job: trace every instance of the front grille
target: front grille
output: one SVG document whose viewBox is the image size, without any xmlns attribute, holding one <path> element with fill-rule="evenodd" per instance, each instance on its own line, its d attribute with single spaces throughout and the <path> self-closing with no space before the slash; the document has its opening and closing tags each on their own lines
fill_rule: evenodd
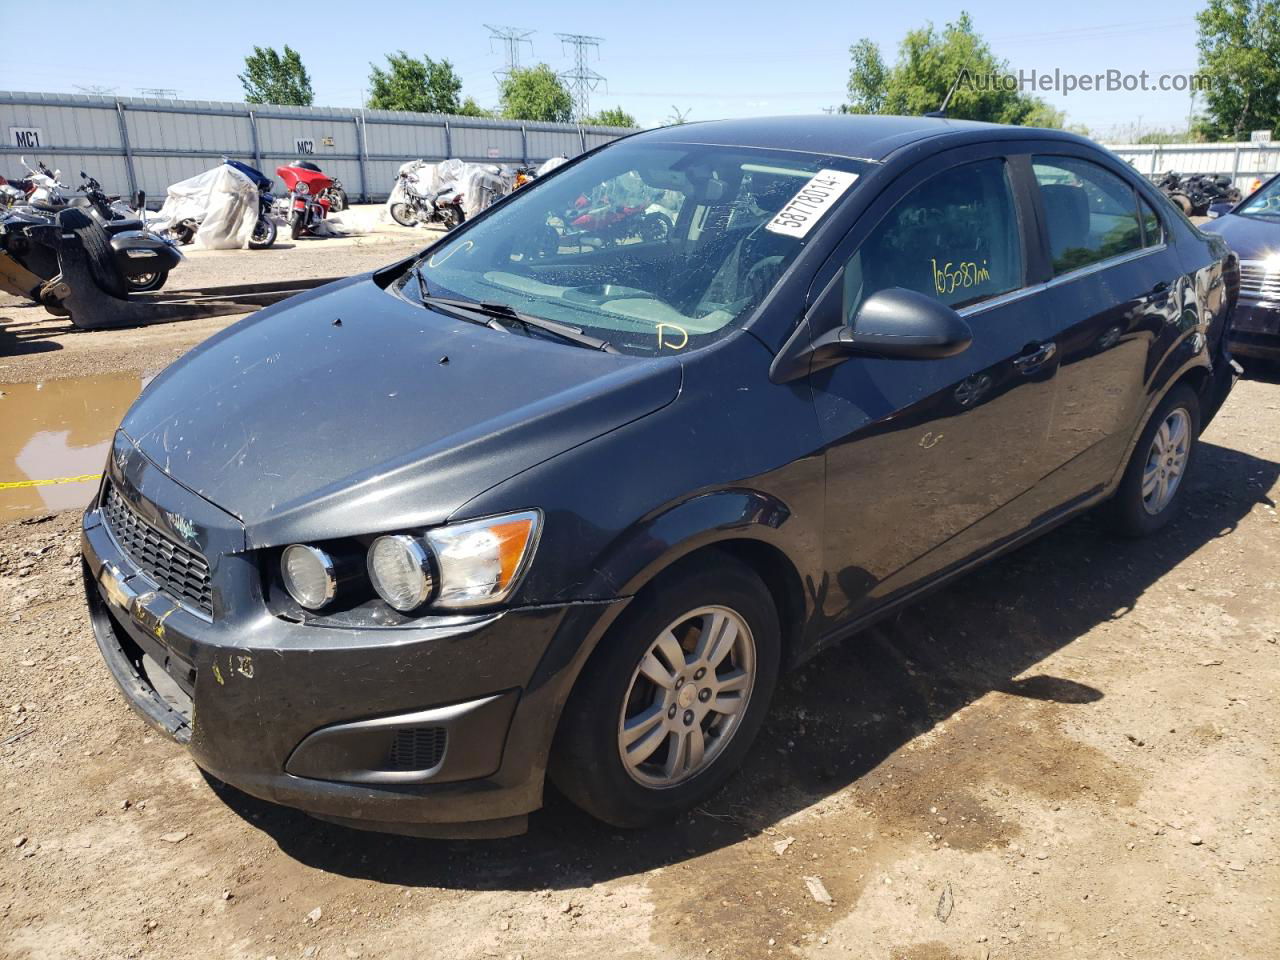
<svg viewBox="0 0 1280 960">
<path fill-rule="evenodd" d="M 211 616 L 213 611 L 208 564 L 204 557 L 150 526 L 111 485 L 108 490 L 103 512 L 107 528 L 128 558 L 167 595 Z"/>
<path fill-rule="evenodd" d="M 1274 270 L 1269 273 L 1266 264 L 1262 261 L 1246 261 L 1240 263 L 1241 292 L 1261 299 L 1280 301 L 1280 271 Z"/>
<path fill-rule="evenodd" d="M 447 738 L 446 727 L 430 726 L 404 729 L 397 732 L 391 746 L 387 760 L 387 769 L 395 771 L 423 771 L 432 769 L 440 763 L 444 755 Z"/>
</svg>

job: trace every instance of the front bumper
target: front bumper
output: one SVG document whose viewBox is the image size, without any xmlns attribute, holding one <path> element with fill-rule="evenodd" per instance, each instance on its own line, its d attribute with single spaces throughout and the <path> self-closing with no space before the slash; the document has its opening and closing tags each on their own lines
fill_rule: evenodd
<svg viewBox="0 0 1280 960">
<path fill-rule="evenodd" d="M 1246 299 L 1242 297 L 1235 308 L 1227 338 L 1230 351 L 1235 355 L 1268 360 L 1280 360 L 1280 304 Z"/>
<path fill-rule="evenodd" d="M 522 832 L 527 814 L 540 806 L 547 758 L 557 715 L 588 646 L 617 603 L 577 603 L 427 620 L 412 627 L 333 628 L 296 623 L 273 616 L 264 606 L 222 596 L 238 568 L 247 577 L 248 564 L 215 563 L 215 615 L 211 618 L 166 597 L 121 548 L 94 504 L 83 517 L 82 548 L 86 594 L 93 630 L 106 664 L 131 705 L 156 727 L 187 746 L 199 767 L 246 793 L 357 827 L 432 836 L 494 836 Z M 163 511 L 200 515 L 194 495 L 156 471 L 149 472 L 141 494 Z"/>
</svg>

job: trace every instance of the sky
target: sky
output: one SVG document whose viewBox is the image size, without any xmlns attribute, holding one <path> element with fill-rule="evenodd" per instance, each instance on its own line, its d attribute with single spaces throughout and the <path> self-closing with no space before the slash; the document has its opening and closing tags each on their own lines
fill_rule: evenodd
<svg viewBox="0 0 1280 960">
<path fill-rule="evenodd" d="M 139 87 L 175 88 L 185 99 L 242 100 L 243 58 L 253 45 L 294 46 L 311 72 L 316 106 L 360 106 L 371 63 L 398 49 L 451 60 L 464 82 L 464 91 L 485 106 L 496 105 L 499 88 L 493 72 L 504 67 L 502 43 L 490 40 L 488 25 L 533 31 L 519 53 L 523 66 L 546 62 L 558 71 L 571 70 L 574 61 L 556 33 L 590 34 L 603 40 L 588 65 L 606 79 L 591 95 L 591 109 L 620 105 L 646 127 L 664 123 L 677 109 L 691 120 L 819 112 L 845 101 L 850 45 L 865 36 L 877 42 L 890 63 L 905 32 L 932 20 L 939 28 L 967 8 L 978 30 L 1012 69 L 1037 72 L 1188 74 L 1197 67 L 1195 14 L 1205 0 L 1140 0 L 1126 4 L 1103 0 L 1040 4 L 1010 0 L 971 0 L 962 7 L 930 0 L 907 3 L 795 4 L 754 0 L 614 2 L 456 3 L 311 0 L 299 5 L 220 0 L 216 3 L 61 0 L 57 5 L 58 43 L 8 43 L 0 67 L 0 90 L 76 92 L 77 87 L 113 87 L 116 95 L 139 95 Z M 1039 94 L 1099 138 L 1127 140 L 1134 132 L 1185 128 L 1191 97 L 1179 92 L 1083 92 Z M 0 14 L 16 15 L 28 5 L 2 0 Z M 137 32 L 138 42 L 102 43 L 104 32 L 121 39 Z"/>
</svg>

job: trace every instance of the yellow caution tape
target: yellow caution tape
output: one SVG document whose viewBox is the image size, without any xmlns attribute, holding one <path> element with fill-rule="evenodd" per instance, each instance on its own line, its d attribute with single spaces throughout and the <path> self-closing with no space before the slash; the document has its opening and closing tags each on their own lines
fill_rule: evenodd
<svg viewBox="0 0 1280 960">
<path fill-rule="evenodd" d="M 0 482 L 0 490 L 27 488 L 49 485 L 88 482 L 100 479 L 101 473 L 95 473 L 76 476 L 33 480 Z"/>
</svg>

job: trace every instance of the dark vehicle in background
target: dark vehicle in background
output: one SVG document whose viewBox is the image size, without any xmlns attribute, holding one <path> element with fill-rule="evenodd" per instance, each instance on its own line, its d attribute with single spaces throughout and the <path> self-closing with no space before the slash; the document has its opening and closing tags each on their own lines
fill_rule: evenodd
<svg viewBox="0 0 1280 960">
<path fill-rule="evenodd" d="M 1280 363 L 1280 174 L 1269 179 L 1241 203 L 1204 226 L 1204 230 L 1222 237 L 1240 259 L 1240 283 L 1239 300 L 1228 335 L 1231 350 L 1238 355 Z"/>
<path fill-rule="evenodd" d="M 292 298 L 217 334 L 153 380 L 119 427 L 100 491 L 84 516 L 82 546 L 90 617 L 105 662 L 133 705 L 212 775 L 251 794 L 356 827 L 428 835 L 476 836 L 518 833 L 541 803 L 547 775 L 581 808 L 612 824 L 637 827 L 694 807 L 717 789 L 743 760 L 763 722 L 780 672 L 969 569 L 1097 505 L 1124 535 L 1158 531 L 1178 512 L 1200 434 L 1238 375 L 1223 338 L 1239 277 L 1225 242 L 1196 231 L 1152 185 L 1091 141 L 1063 132 L 919 118 L 827 116 L 693 123 L 629 136 L 577 158 L 452 231 L 417 257 Z M 622 183 L 672 212 L 665 235 L 598 246 L 545 242 L 580 196 L 617 194 Z"/>
</svg>

